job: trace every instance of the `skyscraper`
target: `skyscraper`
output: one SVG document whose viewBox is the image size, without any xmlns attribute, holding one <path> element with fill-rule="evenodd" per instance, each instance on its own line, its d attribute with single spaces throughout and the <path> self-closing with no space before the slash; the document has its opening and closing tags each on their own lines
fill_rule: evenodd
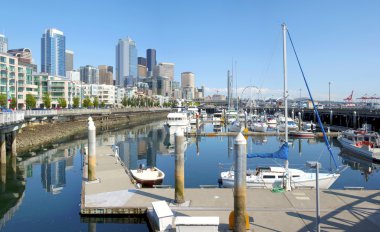
<svg viewBox="0 0 380 232">
<path fill-rule="evenodd" d="M 147 65 L 147 59 L 144 57 L 138 57 L 138 65 L 148 66 Z"/>
<path fill-rule="evenodd" d="M 8 47 L 8 40 L 6 36 L 5 38 L 5 35 L 0 34 L 0 53 L 7 53 Z"/>
<path fill-rule="evenodd" d="M 184 72 L 182 73 L 181 74 L 181 87 L 182 89 L 183 99 L 191 100 L 195 98 L 195 75 L 191 72 Z"/>
<path fill-rule="evenodd" d="M 81 81 L 86 83 L 89 84 L 99 84 L 99 72 L 98 68 L 90 65 L 88 65 L 80 67 L 80 77 Z"/>
<path fill-rule="evenodd" d="M 156 60 L 156 50 L 154 49 L 147 49 L 146 55 L 147 59 L 147 67 L 149 72 L 153 72 L 154 68 L 157 65 Z"/>
<path fill-rule="evenodd" d="M 99 84 L 102 84 L 113 85 L 113 67 L 111 66 L 104 65 L 100 65 L 98 66 L 99 72 Z"/>
<path fill-rule="evenodd" d="M 136 80 L 137 76 L 137 50 L 135 42 L 128 37 L 124 39 L 119 39 L 118 45 L 117 43 L 116 48 L 116 65 L 115 69 L 116 75 L 115 77 L 117 86 L 133 86 Z"/>
<path fill-rule="evenodd" d="M 74 52 L 70 50 L 66 50 L 65 53 L 65 67 L 66 71 L 70 71 L 74 70 L 73 63 L 74 56 Z"/>
<path fill-rule="evenodd" d="M 52 28 L 53 29 L 47 29 L 42 36 L 41 41 L 41 72 L 45 72 L 51 75 L 60 76 L 65 76 L 66 69 L 65 66 L 65 37 L 62 32 L 56 29 Z"/>
<path fill-rule="evenodd" d="M 174 78 L 174 63 L 160 62 L 158 65 L 158 76 L 163 77 L 167 77 L 171 82 Z"/>
</svg>

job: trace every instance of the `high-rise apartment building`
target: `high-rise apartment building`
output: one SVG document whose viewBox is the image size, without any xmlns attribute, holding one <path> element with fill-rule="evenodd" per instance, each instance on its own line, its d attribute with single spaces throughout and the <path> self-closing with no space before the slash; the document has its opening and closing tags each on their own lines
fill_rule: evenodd
<svg viewBox="0 0 380 232">
<path fill-rule="evenodd" d="M 113 67 L 111 66 L 104 65 L 100 65 L 98 66 L 99 72 L 99 84 L 113 85 Z"/>
<path fill-rule="evenodd" d="M 148 71 L 152 73 L 154 69 L 154 68 L 157 64 L 156 59 L 156 50 L 154 49 L 147 49 L 146 55 L 147 59 L 147 65 Z"/>
<path fill-rule="evenodd" d="M 73 64 L 74 56 L 74 52 L 70 50 L 66 50 L 65 53 L 65 67 L 66 71 L 70 71 L 74 70 Z"/>
<path fill-rule="evenodd" d="M 45 72 L 51 75 L 60 76 L 65 76 L 66 69 L 65 66 L 65 37 L 62 31 L 53 28 L 51 29 L 47 29 L 42 36 L 41 41 L 41 72 Z"/>
<path fill-rule="evenodd" d="M 5 35 L 0 34 L 0 53 L 7 53 L 8 47 L 8 40 L 6 36 L 5 38 Z"/>
<path fill-rule="evenodd" d="M 137 77 L 137 50 L 136 45 L 134 41 L 128 37 L 124 39 L 119 39 L 118 43 L 116 47 L 116 67 L 115 69 L 116 75 L 115 77 L 117 86 L 133 86 L 136 81 Z"/>
<path fill-rule="evenodd" d="M 88 65 L 80 67 L 80 77 L 81 81 L 86 83 L 89 84 L 99 84 L 99 72 L 98 68 L 90 65 Z"/>
</svg>

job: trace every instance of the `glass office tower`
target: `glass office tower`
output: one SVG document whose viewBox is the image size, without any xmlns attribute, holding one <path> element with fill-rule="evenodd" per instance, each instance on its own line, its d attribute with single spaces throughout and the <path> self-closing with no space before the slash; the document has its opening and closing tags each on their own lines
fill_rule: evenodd
<svg viewBox="0 0 380 232">
<path fill-rule="evenodd" d="M 65 60 L 65 37 L 62 32 L 58 30 L 53 28 L 54 29 L 47 29 L 42 36 L 41 41 L 41 72 L 45 72 L 55 76 L 60 76 L 64 77 L 66 75 Z"/>
</svg>

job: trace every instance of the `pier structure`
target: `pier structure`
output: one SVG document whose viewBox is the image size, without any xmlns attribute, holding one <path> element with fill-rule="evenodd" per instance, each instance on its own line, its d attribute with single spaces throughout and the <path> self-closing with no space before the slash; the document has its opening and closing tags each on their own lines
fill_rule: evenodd
<svg viewBox="0 0 380 232">
<path fill-rule="evenodd" d="M 129 169 L 115 155 L 110 146 L 99 146 L 96 154 L 97 162 L 96 171 L 99 181 L 95 183 L 89 183 L 83 178 L 80 211 L 83 219 L 94 216 L 108 216 L 145 215 L 152 210 L 152 202 L 161 201 L 166 201 L 175 217 L 206 217 L 213 216 L 219 218 L 218 231 L 229 231 L 229 212 L 235 209 L 235 200 L 234 189 L 212 186 L 195 188 L 184 188 L 184 195 L 190 204 L 174 204 L 176 188 L 138 188 L 129 174 Z M 246 210 L 251 231 L 313 231 L 315 227 L 315 217 L 316 209 L 315 204 L 316 198 L 315 189 L 296 189 L 290 192 L 275 193 L 268 189 L 248 189 L 246 191 Z M 320 195 L 320 222 L 321 230 L 332 231 L 380 231 L 380 190 L 362 190 L 353 188 L 345 190 L 321 190 Z M 256 216 L 253 221 L 252 215 Z M 148 223 L 151 222 L 148 216 Z M 83 172 L 85 176 L 85 167 Z"/>
<path fill-rule="evenodd" d="M 24 113 L 22 112 L 2 112 L 4 113 L 0 113 L 0 157 L 1 155 L 0 162 L 3 165 L 5 165 L 7 161 L 6 155 L 7 157 L 7 145 L 8 143 L 9 147 L 8 151 L 10 152 L 10 156 L 17 156 L 16 146 L 17 136 L 18 131 L 22 128 L 24 120 Z"/>
</svg>

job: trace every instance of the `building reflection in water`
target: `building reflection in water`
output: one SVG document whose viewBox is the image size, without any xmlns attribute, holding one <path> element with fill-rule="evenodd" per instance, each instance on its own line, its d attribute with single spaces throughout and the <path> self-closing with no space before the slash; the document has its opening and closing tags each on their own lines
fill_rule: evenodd
<svg viewBox="0 0 380 232">
<path fill-rule="evenodd" d="M 77 148 L 66 148 L 62 150 L 55 150 L 57 149 L 49 150 L 53 152 L 47 152 L 43 157 L 43 161 L 41 165 L 41 179 L 42 187 L 48 192 L 54 194 L 58 194 L 62 191 L 66 184 L 66 170 L 71 169 L 74 164 L 74 156 Z"/>
<path fill-rule="evenodd" d="M 345 149 L 343 149 L 339 155 L 340 156 L 342 157 L 342 163 L 349 166 L 353 170 L 359 170 L 363 176 L 366 182 L 368 182 L 370 176 L 375 172 L 376 172 L 380 171 L 380 164 L 361 158 L 356 154 Z"/>
</svg>

